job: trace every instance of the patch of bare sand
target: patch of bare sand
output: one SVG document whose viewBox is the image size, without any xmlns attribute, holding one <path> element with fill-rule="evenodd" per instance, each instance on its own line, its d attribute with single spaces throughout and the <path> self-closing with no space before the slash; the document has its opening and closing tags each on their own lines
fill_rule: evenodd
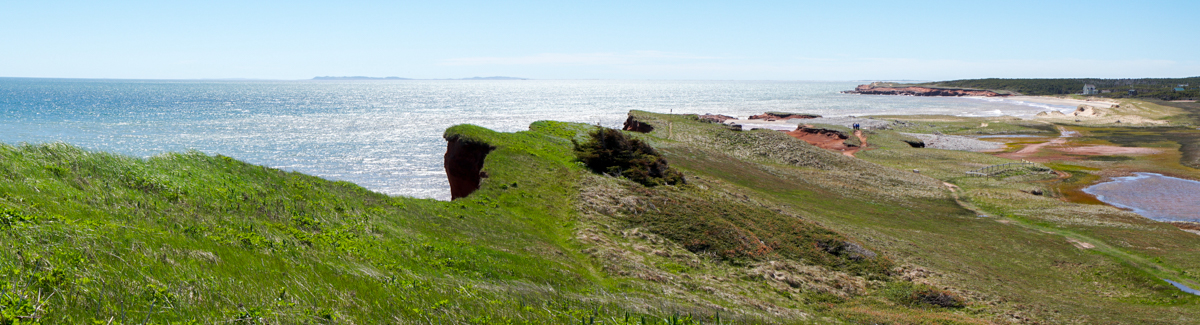
<svg viewBox="0 0 1200 325">
<path fill-rule="evenodd" d="M 1068 243 L 1069 242 L 1076 247 L 1080 249 L 1090 249 L 1095 248 L 1095 245 L 1085 242 L 1081 241 L 1071 238 L 1067 238 Z"/>
<path fill-rule="evenodd" d="M 1159 119 L 1179 113 L 1177 109 L 1140 101 L 1127 100 L 1117 103 L 1110 100 L 1099 99 L 1078 105 L 1076 110 L 1067 114 L 1060 114 L 1060 112 L 1045 112 L 1037 114 L 1035 118 L 1057 123 L 1095 125 L 1162 125 L 1169 124 L 1169 121 Z"/>
<path fill-rule="evenodd" d="M 1087 105 L 1102 108 L 1110 108 L 1114 105 L 1120 104 L 1117 101 L 1108 99 L 1099 99 L 1101 98 L 1083 100 L 1057 97 L 1039 96 L 1009 96 L 1002 99 L 1006 101 L 1016 101 L 1054 105 L 1070 106 L 1075 107 L 1082 105 Z"/>
<path fill-rule="evenodd" d="M 1194 222 L 1174 221 L 1176 222 L 1169 222 L 1173 225 L 1186 232 L 1192 233 L 1200 236 L 1200 223 Z"/>
<path fill-rule="evenodd" d="M 1134 115 L 1114 115 L 1092 116 L 1070 116 L 1072 115 L 1058 116 L 1051 115 L 1049 116 L 1036 116 L 1039 119 L 1060 123 L 1077 124 L 1098 125 L 1102 124 L 1133 125 L 1157 125 L 1168 124 L 1168 121 L 1152 119 Z"/>
</svg>

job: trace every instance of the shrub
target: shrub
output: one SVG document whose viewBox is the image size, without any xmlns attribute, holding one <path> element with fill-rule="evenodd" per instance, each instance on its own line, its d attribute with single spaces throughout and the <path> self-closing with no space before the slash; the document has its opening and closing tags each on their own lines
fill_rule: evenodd
<svg viewBox="0 0 1200 325">
<path fill-rule="evenodd" d="M 583 144 L 575 142 L 575 149 L 578 159 L 594 172 L 623 177 L 647 186 L 683 184 L 684 180 L 682 173 L 670 168 L 666 160 L 654 149 L 648 144 L 640 140 L 626 136 L 623 132 L 614 129 L 604 128 L 599 128 L 589 134 L 591 139 Z"/>
<path fill-rule="evenodd" d="M 928 305 L 947 308 L 961 308 L 965 306 L 965 300 L 950 292 L 938 289 L 928 285 L 921 285 L 905 281 L 889 283 L 884 290 L 884 296 L 899 304 L 914 307 L 920 305 Z"/>
</svg>

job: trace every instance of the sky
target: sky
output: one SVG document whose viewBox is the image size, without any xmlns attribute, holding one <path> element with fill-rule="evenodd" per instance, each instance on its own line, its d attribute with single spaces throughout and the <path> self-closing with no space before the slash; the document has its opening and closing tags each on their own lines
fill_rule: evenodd
<svg viewBox="0 0 1200 325">
<path fill-rule="evenodd" d="M 504 76 L 544 79 L 775 80 L 941 80 L 975 78 L 1115 78 L 1200 76 L 1200 0 L 1092 1 L 408 1 L 53 1 L 7 1 L 0 1 L 0 77 L 164 79 L 307 79 L 317 76 L 391 76 L 426 79 Z"/>
</svg>

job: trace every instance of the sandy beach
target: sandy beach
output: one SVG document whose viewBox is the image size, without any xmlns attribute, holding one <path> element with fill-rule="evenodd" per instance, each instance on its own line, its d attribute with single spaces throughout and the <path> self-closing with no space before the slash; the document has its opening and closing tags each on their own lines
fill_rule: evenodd
<svg viewBox="0 0 1200 325">
<path fill-rule="evenodd" d="M 1107 99 L 1084 100 L 1044 96 L 1010 96 L 1008 97 L 1003 97 L 1002 100 L 1009 101 L 1015 101 L 1053 105 L 1058 105 L 1076 107 L 1080 105 L 1088 105 L 1101 108 L 1110 108 L 1119 102 Z"/>
</svg>

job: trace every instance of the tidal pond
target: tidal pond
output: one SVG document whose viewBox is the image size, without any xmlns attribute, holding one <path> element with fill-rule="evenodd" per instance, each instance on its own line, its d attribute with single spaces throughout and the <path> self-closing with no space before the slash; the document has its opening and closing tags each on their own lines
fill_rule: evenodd
<svg viewBox="0 0 1200 325">
<path fill-rule="evenodd" d="M 1200 222 L 1200 203 L 1197 199 L 1200 188 L 1200 181 L 1172 177 L 1154 173 L 1134 173 L 1134 176 L 1120 177 L 1108 182 L 1098 184 L 1085 188 L 1084 192 L 1095 196 L 1101 201 L 1118 207 L 1130 209 L 1134 212 L 1151 219 L 1161 221 L 1181 221 Z"/>
</svg>

